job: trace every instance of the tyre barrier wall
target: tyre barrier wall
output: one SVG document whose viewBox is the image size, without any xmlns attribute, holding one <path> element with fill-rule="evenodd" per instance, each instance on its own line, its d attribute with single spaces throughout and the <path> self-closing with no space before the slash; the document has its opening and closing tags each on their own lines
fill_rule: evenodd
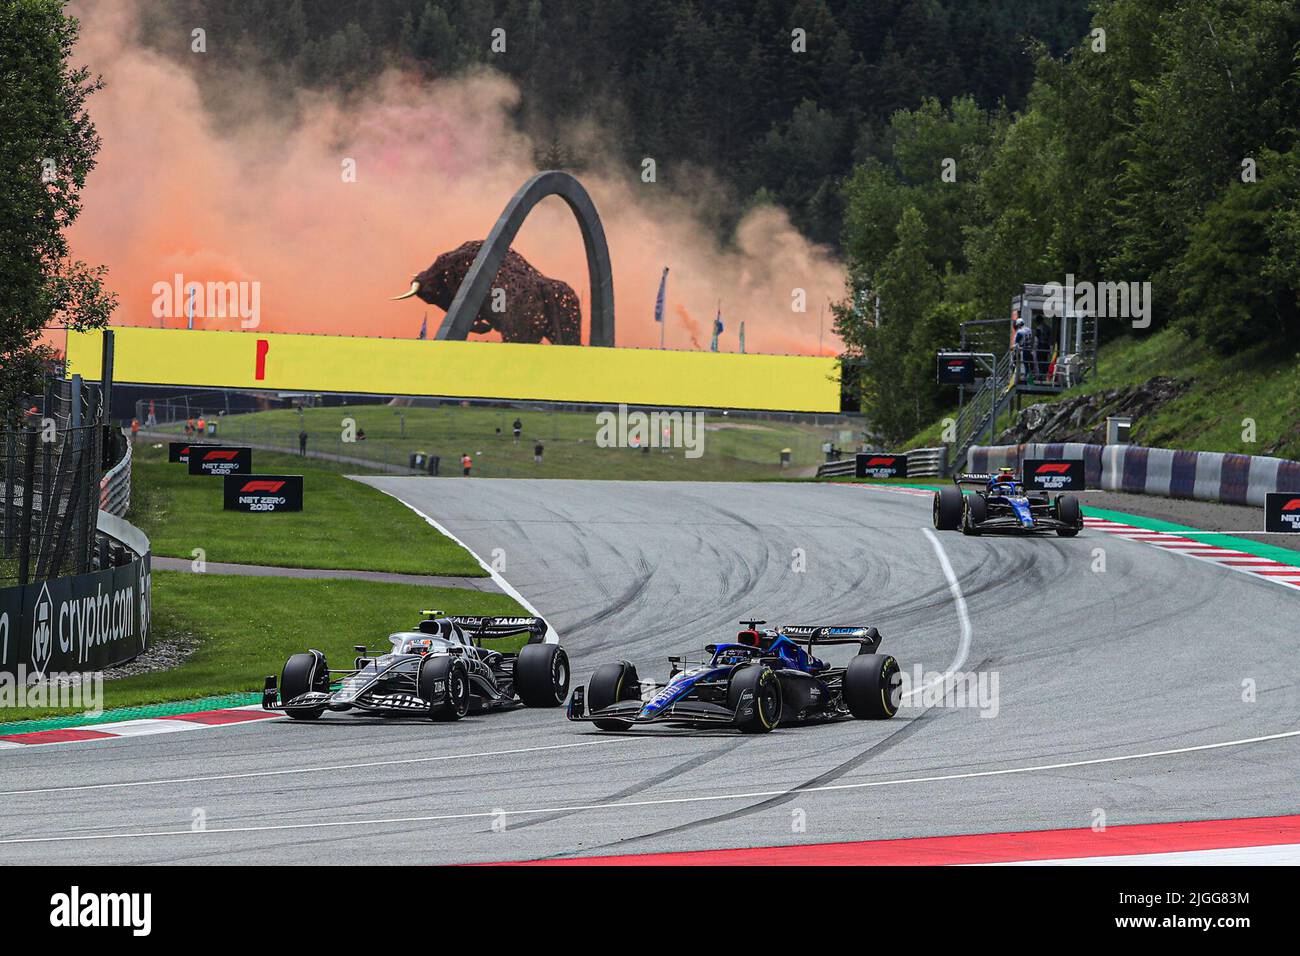
<svg viewBox="0 0 1300 956">
<path fill-rule="evenodd" d="M 1082 459 L 1085 467 L 1085 484 L 1089 488 L 1263 507 L 1268 492 L 1300 492 L 1300 462 L 1264 456 L 1176 450 L 1127 445 L 1105 445 L 1074 443 L 1030 443 L 1006 446 L 972 446 L 967 455 L 967 472 L 986 473 L 1003 466 L 1019 467 L 1025 458 Z"/>
<path fill-rule="evenodd" d="M 0 590 L 0 674 L 31 677 L 95 671 L 129 661 L 144 652 L 149 646 L 151 610 L 151 554 L 148 540 L 138 529 L 116 516 L 100 510 L 97 531 L 111 541 L 111 551 L 128 556 L 125 563 L 84 574 L 64 576 Z"/>
</svg>

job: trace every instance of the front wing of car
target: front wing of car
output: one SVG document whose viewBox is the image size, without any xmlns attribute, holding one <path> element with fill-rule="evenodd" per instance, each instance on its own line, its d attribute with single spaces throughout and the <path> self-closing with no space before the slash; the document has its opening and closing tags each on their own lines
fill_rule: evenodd
<svg viewBox="0 0 1300 956">
<path fill-rule="evenodd" d="M 735 724 L 737 716 L 736 711 L 722 705 L 698 700 L 681 700 L 650 715 L 642 715 L 643 703 L 638 700 L 618 702 L 595 712 L 585 708 L 585 687 L 577 687 L 572 693 L 566 711 L 567 718 L 573 721 L 614 720 L 625 721 L 631 724 L 643 724 L 680 721 L 698 723 Z"/>
</svg>

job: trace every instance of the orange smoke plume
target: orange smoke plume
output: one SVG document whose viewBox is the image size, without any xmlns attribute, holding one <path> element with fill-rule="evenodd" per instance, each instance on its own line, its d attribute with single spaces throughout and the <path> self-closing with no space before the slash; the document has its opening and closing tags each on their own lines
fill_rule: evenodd
<svg viewBox="0 0 1300 956">
<path fill-rule="evenodd" d="M 287 95 L 256 80 L 233 83 L 220 114 L 245 117 L 238 126 L 219 124 L 192 70 L 137 43 L 133 6 L 115 3 L 86 5 L 76 61 L 103 75 L 107 88 L 90 98 L 89 108 L 104 144 L 83 194 L 84 211 L 70 234 L 75 256 L 109 267 L 109 285 L 120 297 L 115 324 L 185 327 L 187 298 L 160 304 L 159 284 L 216 283 L 257 284 L 260 330 L 414 338 L 428 309 L 431 337 L 442 315 L 418 300 L 388 302 L 440 253 L 485 236 L 515 190 L 535 171 L 533 144 L 510 117 L 520 95 L 511 81 L 489 70 L 434 81 L 392 68 L 360 94 L 343 97 L 302 91 Z M 703 223 L 706 198 L 679 196 L 600 155 L 591 155 L 580 175 L 601 214 L 612 254 L 618 345 L 658 347 L 660 332 L 652 313 L 662 267 L 670 265 L 669 295 L 687 324 L 668 330 L 667 347 L 700 347 L 698 328 L 685 308 L 707 311 L 719 297 L 728 301 L 728 318 L 746 322 L 748 351 L 811 353 L 819 350 L 818 312 L 791 310 L 798 288 L 809 303 L 842 296 L 846 271 L 827 251 L 806 241 L 777 207 L 759 207 L 745 215 L 725 249 Z M 581 233 L 563 201 L 550 198 L 533 212 L 513 246 L 538 269 L 575 287 L 587 316 L 589 285 Z M 251 328 L 238 315 L 195 318 L 199 328 Z M 827 334 L 824 351 L 832 355 L 840 345 Z"/>
</svg>

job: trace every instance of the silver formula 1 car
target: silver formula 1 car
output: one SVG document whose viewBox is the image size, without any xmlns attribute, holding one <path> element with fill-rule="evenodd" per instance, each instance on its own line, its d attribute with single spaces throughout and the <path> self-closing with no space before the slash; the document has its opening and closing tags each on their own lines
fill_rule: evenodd
<svg viewBox="0 0 1300 956">
<path fill-rule="evenodd" d="M 469 713 L 520 706 L 553 707 L 563 704 L 568 690 L 570 670 L 567 655 L 558 643 L 545 642 L 548 626 L 540 617 L 495 617 L 447 615 L 429 610 L 414 630 L 390 634 L 391 652 L 372 656 L 365 646 L 356 647 L 357 656 L 349 670 L 330 670 L 323 652 L 314 649 L 290 656 L 277 683 L 275 675 L 266 677 L 262 704 L 264 709 L 282 712 L 297 720 L 315 720 L 329 711 L 356 710 L 384 715 L 426 716 L 434 720 L 457 720 Z M 530 641 L 516 653 L 499 652 L 484 642 L 528 633 Z"/>
</svg>

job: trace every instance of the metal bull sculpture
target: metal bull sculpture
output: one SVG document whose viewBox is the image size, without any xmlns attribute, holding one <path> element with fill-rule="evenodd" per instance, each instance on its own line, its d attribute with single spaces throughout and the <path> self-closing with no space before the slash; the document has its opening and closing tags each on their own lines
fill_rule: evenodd
<svg viewBox="0 0 1300 956">
<path fill-rule="evenodd" d="M 558 345 L 581 345 L 581 316 L 576 292 L 566 283 L 543 275 L 514 250 L 508 250 L 492 286 L 493 292 L 475 314 L 469 331 L 482 334 L 495 329 L 505 342 L 539 343 L 545 340 Z M 483 245 L 482 241 L 469 241 L 450 252 L 440 254 L 430 267 L 413 277 L 410 289 L 397 299 L 414 296 L 448 311 L 455 296 Z M 501 311 L 496 311 L 499 300 Z"/>
<path fill-rule="evenodd" d="M 591 318 L 590 345 L 614 346 L 613 286 L 608 250 L 602 224 L 589 195 L 576 178 L 562 171 L 544 171 L 532 176 L 513 196 L 484 242 L 470 242 L 438 257 L 430 268 L 412 278 L 410 289 L 396 299 L 417 296 L 448 311 L 435 337 L 440 340 L 465 339 L 469 332 L 498 331 L 506 342 L 580 344 L 580 313 L 576 294 L 567 283 L 545 277 L 509 247 L 530 210 L 543 199 L 555 195 L 564 200 L 576 217 L 583 237 L 591 288 L 590 306 Z M 503 289 L 504 299 L 492 294 L 494 289 Z"/>
</svg>

